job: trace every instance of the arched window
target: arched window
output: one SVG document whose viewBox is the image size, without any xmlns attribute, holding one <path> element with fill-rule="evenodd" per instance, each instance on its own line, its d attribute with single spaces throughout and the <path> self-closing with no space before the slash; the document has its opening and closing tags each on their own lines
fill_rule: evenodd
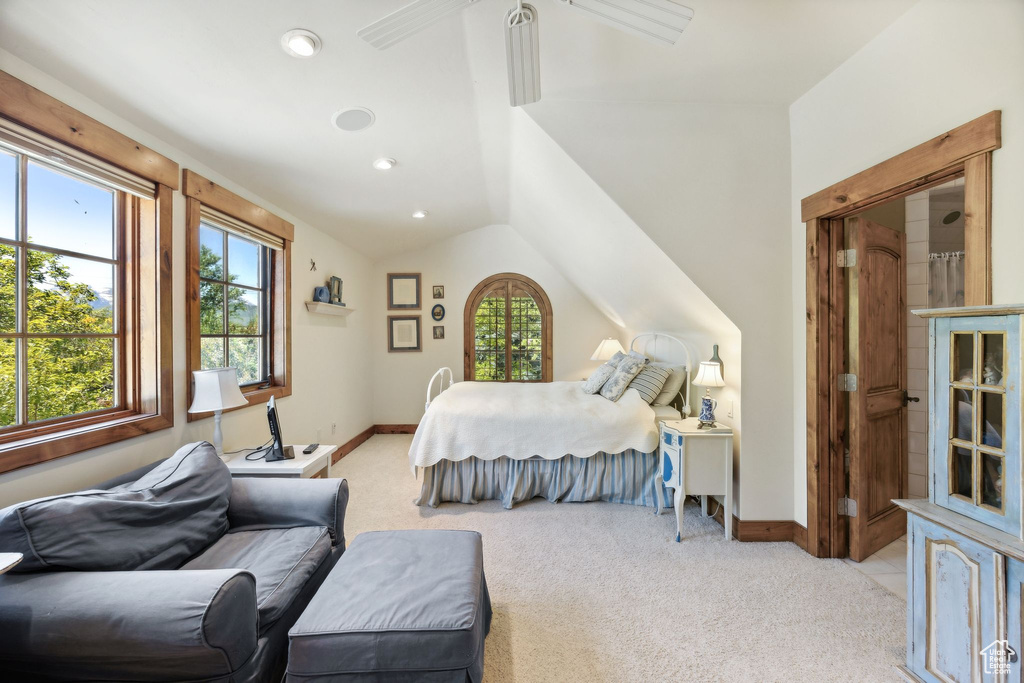
<svg viewBox="0 0 1024 683">
<path fill-rule="evenodd" d="M 464 317 L 464 379 L 469 380 L 488 381 L 547 382 L 552 381 L 552 310 L 548 297 L 538 284 L 525 276 L 513 273 L 502 273 L 490 277 L 478 284 L 467 300 Z"/>
</svg>

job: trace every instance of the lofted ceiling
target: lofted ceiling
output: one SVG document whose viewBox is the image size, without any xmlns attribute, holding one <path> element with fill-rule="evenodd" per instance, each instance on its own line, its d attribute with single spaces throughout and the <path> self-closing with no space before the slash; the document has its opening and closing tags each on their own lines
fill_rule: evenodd
<svg viewBox="0 0 1024 683">
<path fill-rule="evenodd" d="M 405 4 L 406 0 L 35 0 L 0 0 L 0 47 L 203 162 L 226 177 L 373 258 L 410 249 L 488 224 L 507 222 L 509 122 L 501 19 L 513 0 L 482 0 L 384 52 L 358 40 L 356 30 Z M 788 106 L 913 4 L 913 0 L 684 0 L 696 13 L 678 45 L 668 48 L 617 31 L 562 8 L 556 0 L 530 0 L 540 13 L 543 99 L 749 103 Z M 300 26 L 320 35 L 324 50 L 313 59 L 289 58 L 279 46 L 282 33 Z M 376 124 L 361 133 L 344 133 L 330 126 L 331 114 L 348 106 L 365 106 L 376 113 Z M 399 165 L 387 173 L 372 169 L 374 158 L 395 157 Z M 430 212 L 425 220 L 410 217 L 419 208 Z"/>
</svg>

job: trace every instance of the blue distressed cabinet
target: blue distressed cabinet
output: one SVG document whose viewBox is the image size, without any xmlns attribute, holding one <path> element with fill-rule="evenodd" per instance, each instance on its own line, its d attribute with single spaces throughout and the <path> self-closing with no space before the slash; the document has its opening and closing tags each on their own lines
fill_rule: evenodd
<svg viewBox="0 0 1024 683">
<path fill-rule="evenodd" d="M 907 664 L 902 673 L 910 681 L 946 682 L 1021 681 L 1022 617 L 1024 610 L 1024 538 L 1022 534 L 1021 409 L 1021 339 L 1024 305 L 976 307 L 914 311 L 929 321 L 929 499 L 895 501 L 908 512 Z"/>
</svg>

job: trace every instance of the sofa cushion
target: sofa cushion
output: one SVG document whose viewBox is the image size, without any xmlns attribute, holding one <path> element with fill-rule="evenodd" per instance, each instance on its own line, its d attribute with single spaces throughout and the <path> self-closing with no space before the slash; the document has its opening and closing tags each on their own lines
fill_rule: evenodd
<svg viewBox="0 0 1024 683">
<path fill-rule="evenodd" d="M 330 552 L 331 542 L 327 527 L 296 527 L 283 529 L 271 529 L 231 532 L 225 534 L 213 545 L 181 567 L 185 570 L 220 569 L 228 568 L 245 570 L 255 575 L 257 604 L 261 634 L 279 618 Z"/>
<path fill-rule="evenodd" d="M 216 541 L 227 529 L 227 511 L 231 488 L 231 475 L 208 442 L 184 445 L 172 456 L 137 480 L 106 490 L 89 490 L 28 501 L 0 510 L 0 549 L 24 553 L 24 561 L 13 571 L 22 572 L 69 569 L 82 571 L 176 569 L 187 559 Z"/>
<path fill-rule="evenodd" d="M 446 530 L 363 532 L 356 537 L 289 633 L 290 640 L 287 681 L 313 680 L 338 680 L 331 676 L 375 672 L 377 677 L 366 676 L 366 680 L 389 680 L 381 675 L 404 674 L 403 680 L 416 680 L 426 672 L 465 672 L 457 679 L 479 681 L 482 675 L 484 639 L 489 629 L 491 609 L 484 576 L 481 537 L 477 532 Z"/>
</svg>

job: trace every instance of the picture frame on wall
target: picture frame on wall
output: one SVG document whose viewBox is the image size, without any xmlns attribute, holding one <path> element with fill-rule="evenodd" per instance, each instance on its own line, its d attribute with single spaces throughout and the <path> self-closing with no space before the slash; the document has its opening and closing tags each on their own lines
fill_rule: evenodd
<svg viewBox="0 0 1024 683">
<path fill-rule="evenodd" d="M 330 287 L 330 303 L 336 305 L 344 305 L 343 300 L 343 280 L 337 277 L 333 276 L 330 279 L 329 289 Z"/>
<path fill-rule="evenodd" d="M 432 287 L 433 293 L 433 299 L 444 299 L 444 286 L 436 285 Z"/>
<path fill-rule="evenodd" d="M 387 282 L 388 310 L 417 310 L 421 308 L 421 275 L 417 273 L 387 273 Z"/>
<path fill-rule="evenodd" d="M 397 315 L 388 317 L 388 352 L 417 352 L 422 350 L 421 331 L 421 316 L 417 315 Z"/>
<path fill-rule="evenodd" d="M 433 326 L 433 338 L 436 340 L 441 340 L 445 339 L 445 330 L 444 326 Z"/>
</svg>

